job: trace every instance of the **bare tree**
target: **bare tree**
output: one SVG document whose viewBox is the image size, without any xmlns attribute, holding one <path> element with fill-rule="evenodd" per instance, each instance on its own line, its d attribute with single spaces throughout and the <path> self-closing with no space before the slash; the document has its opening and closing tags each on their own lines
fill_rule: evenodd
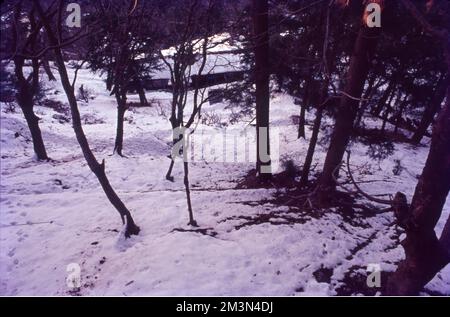
<svg viewBox="0 0 450 317">
<path fill-rule="evenodd" d="M 193 213 L 190 193 L 187 136 L 194 131 L 189 131 L 193 124 L 200 121 L 202 105 L 207 102 L 206 89 L 192 81 L 193 76 L 200 77 L 213 71 L 216 63 L 212 62 L 207 65 L 209 53 L 211 49 L 222 43 L 222 41 L 211 41 L 211 37 L 218 31 L 221 19 L 217 17 L 221 9 L 220 1 L 212 0 L 205 1 L 195 0 L 189 0 L 185 8 L 170 8 L 163 17 L 170 26 L 167 31 L 171 34 L 172 41 L 164 43 L 169 45 L 168 54 L 161 50 L 160 57 L 169 71 L 172 90 L 171 115 L 169 119 L 173 132 L 173 149 L 171 155 L 171 160 L 166 177 L 168 181 L 173 181 L 172 171 L 176 157 L 181 157 L 183 161 L 184 180 L 189 216 L 189 225 L 197 226 Z M 193 100 L 192 107 L 188 108 L 188 91 L 192 91 Z M 186 18 L 178 23 L 173 23 L 172 19 L 178 19 L 182 16 Z M 186 108 L 192 110 L 185 121 L 185 112 Z"/>
<path fill-rule="evenodd" d="M 130 212 L 122 201 L 118 196 L 112 187 L 105 173 L 105 161 L 98 162 L 90 147 L 87 139 L 82 127 L 80 115 L 74 89 L 76 76 L 71 83 L 69 78 L 64 60 L 60 43 L 64 43 L 64 40 L 60 41 L 62 38 L 61 25 L 56 22 L 56 28 L 51 14 L 49 14 L 51 6 L 45 10 L 39 0 L 33 0 L 33 4 L 48 37 L 49 43 L 54 53 L 55 61 L 61 80 L 62 85 L 67 96 L 71 111 L 73 128 L 78 142 L 88 165 L 91 170 L 96 176 L 106 195 L 109 200 L 119 213 L 125 226 L 126 224 L 125 236 L 128 237 L 139 234 L 140 229 L 135 223 Z M 90 30 L 88 26 L 86 26 L 83 34 L 87 35 Z M 59 0 L 59 10 L 62 10 L 62 0 Z"/>
<path fill-rule="evenodd" d="M 38 160 L 48 160 L 48 157 L 39 124 L 40 118 L 35 114 L 34 109 L 35 100 L 40 90 L 39 74 L 40 62 L 40 57 L 36 55 L 42 49 L 40 32 L 42 25 L 36 19 L 36 13 L 33 7 L 23 1 L 19 1 L 15 3 L 6 3 L 7 9 L 2 17 L 7 22 L 10 32 L 6 32 L 5 37 L 1 40 L 10 42 L 7 46 L 9 50 L 6 57 L 13 61 L 14 67 L 16 94 L 16 100 L 22 111 L 26 120 L 32 138 L 34 151 Z M 31 61 L 31 70 L 27 76 L 25 70 L 27 61 Z"/>
</svg>

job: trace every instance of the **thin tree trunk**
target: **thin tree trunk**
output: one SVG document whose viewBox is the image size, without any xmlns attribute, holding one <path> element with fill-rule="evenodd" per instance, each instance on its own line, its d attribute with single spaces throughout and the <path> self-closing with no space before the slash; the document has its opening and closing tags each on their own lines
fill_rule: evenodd
<svg viewBox="0 0 450 317">
<path fill-rule="evenodd" d="M 389 99 L 385 106 L 385 109 L 383 115 L 383 120 L 381 130 L 382 131 L 384 132 L 386 127 L 387 122 L 389 118 L 389 113 L 391 112 L 392 108 L 391 104 L 393 99 L 395 95 L 395 91 L 393 90 Z"/>
<path fill-rule="evenodd" d="M 139 80 L 137 88 L 137 91 L 139 95 L 141 106 L 148 106 L 148 101 L 147 101 L 144 89 L 140 80 Z"/>
<path fill-rule="evenodd" d="M 346 95 L 342 95 L 336 118 L 335 127 L 331 137 L 330 145 L 327 154 L 321 176 L 318 183 L 317 192 L 319 195 L 319 199 L 328 199 L 327 193 L 334 190 L 336 185 L 333 176 L 337 167 L 341 162 L 351 135 L 353 130 L 354 121 L 358 110 L 359 100 L 355 98 L 360 98 L 371 63 L 377 43 L 380 28 L 369 28 L 363 25 L 358 34 L 351 59 L 347 77 L 347 83 L 345 89 Z M 350 99 L 347 95 L 351 96 Z"/>
<path fill-rule="evenodd" d="M 174 134 L 176 129 L 180 126 L 179 120 L 177 118 L 176 109 L 177 111 L 178 100 L 180 93 L 180 89 L 179 84 L 181 75 L 179 74 L 180 70 L 177 62 L 175 59 L 173 69 L 173 76 L 171 76 L 172 90 L 171 114 L 169 121 L 171 125 L 172 129 L 172 133 Z M 171 152 L 170 157 L 170 164 L 167 172 L 165 176 L 166 180 L 173 182 L 175 177 L 171 176 L 175 161 L 175 157 L 174 157 Z M 172 145 L 174 146 L 179 141 L 178 136 L 173 135 Z M 182 116 L 180 120 L 183 120 Z"/>
<path fill-rule="evenodd" d="M 56 79 L 51 70 L 48 59 L 43 59 L 42 62 L 43 67 L 50 82 L 51 81 L 56 81 Z"/>
<path fill-rule="evenodd" d="M 178 127 L 177 126 L 178 124 L 174 114 L 174 110 L 173 109 L 171 118 L 169 121 L 171 122 L 173 137 L 172 142 L 172 146 L 175 147 L 176 145 L 180 140 L 179 136 L 175 136 L 175 132 Z M 169 181 L 173 182 L 175 178 L 171 175 L 173 170 L 174 165 L 176 156 L 171 153 L 170 156 L 170 164 L 167 172 L 165 178 Z M 177 153 L 178 156 L 181 153 Z"/>
<path fill-rule="evenodd" d="M 114 152 L 121 156 L 123 156 L 122 149 L 123 151 L 123 146 L 124 124 L 124 117 L 126 110 L 126 95 L 117 93 L 116 91 L 117 111 L 117 119 L 116 134 Z"/>
<path fill-rule="evenodd" d="M 171 159 L 169 167 L 165 177 L 166 177 L 166 180 L 168 180 L 172 182 L 174 181 L 174 177 L 171 175 L 174 165 L 174 160 L 171 156 Z"/>
<path fill-rule="evenodd" d="M 300 112 L 298 130 L 298 138 L 304 138 L 305 140 L 305 131 L 306 117 L 305 119 L 306 113 L 306 103 L 305 105 L 302 101 Z"/>
<path fill-rule="evenodd" d="M 397 114 L 396 115 L 395 126 L 394 133 L 397 134 L 402 120 L 403 113 L 407 105 L 408 101 L 408 95 L 405 95 L 402 101 L 401 102 L 399 110 Z"/>
<path fill-rule="evenodd" d="M 130 212 L 118 196 L 110 184 L 105 172 L 105 162 L 99 163 L 91 150 L 87 139 L 82 127 L 80 115 L 74 91 L 69 79 L 62 54 L 61 49 L 58 45 L 58 41 L 48 19 L 44 13 L 40 3 L 36 0 L 33 1 L 47 33 L 50 45 L 54 46 L 55 60 L 61 78 L 61 82 L 68 99 L 72 116 L 72 125 L 78 142 L 88 165 L 91 170 L 96 176 L 106 195 L 109 200 L 119 213 L 124 224 L 126 224 L 125 236 L 129 237 L 134 234 L 137 235 L 141 229 L 135 223 Z"/>
<path fill-rule="evenodd" d="M 419 144 L 427 131 L 429 126 L 432 122 L 435 115 L 439 110 L 441 104 L 445 97 L 445 93 L 449 82 L 448 79 L 441 79 L 434 93 L 434 96 L 430 102 L 425 108 L 419 124 L 416 130 L 411 139 L 412 144 Z"/>
<path fill-rule="evenodd" d="M 313 130 L 311 138 L 309 144 L 306 157 L 305 156 L 305 161 L 303 165 L 301 177 L 300 182 L 300 186 L 304 186 L 308 183 L 308 179 L 311 166 L 315 149 L 317 143 L 318 137 L 320 131 L 320 127 L 323 114 L 323 107 L 319 107 L 316 111 L 316 115 L 313 126 Z"/>
<path fill-rule="evenodd" d="M 268 24 L 268 0 L 253 0 L 253 15 L 254 31 L 256 39 L 255 44 L 255 74 L 256 96 L 256 125 L 257 159 L 256 168 L 260 181 L 267 181 L 271 175 L 270 150 L 269 131 L 269 107 L 270 103 L 269 80 L 269 47 Z"/>
<path fill-rule="evenodd" d="M 384 92 L 382 96 L 379 100 L 376 107 L 373 109 L 372 114 L 375 116 L 379 117 L 381 112 L 385 106 L 386 102 L 390 96 L 395 86 L 394 79 L 393 79 L 389 82 L 388 86 Z"/>
<path fill-rule="evenodd" d="M 387 287 L 387 293 L 391 295 L 417 295 L 428 282 L 444 267 L 450 262 L 449 223 L 448 220 L 440 241 L 436 236 L 434 228 L 442 213 L 443 207 L 450 189 L 450 88 L 448 88 L 446 105 L 439 116 L 433 129 L 430 151 L 422 174 L 416 187 L 405 226 L 406 237 L 402 244 L 405 251 L 405 259 L 400 264 L 389 280 Z"/>
<path fill-rule="evenodd" d="M 363 100 L 361 101 L 361 105 L 357 115 L 357 117 L 355 121 L 355 128 L 359 127 L 361 123 L 366 107 L 368 103 L 368 99 L 372 96 L 373 92 L 373 87 L 376 79 L 376 75 L 372 75 L 369 80 L 367 89 L 366 90 L 363 96 Z"/>
<path fill-rule="evenodd" d="M 300 186 L 305 186 L 308 182 L 309 175 L 312 162 L 317 142 L 324 110 L 326 106 L 326 101 L 328 93 L 328 86 L 329 80 L 327 79 L 324 84 L 321 94 L 320 100 L 321 104 L 318 105 L 316 112 L 316 116 L 314 121 L 312 133 L 307 152 L 303 166 L 302 171 L 300 182 Z"/>
<path fill-rule="evenodd" d="M 305 140 L 305 128 L 306 120 L 305 116 L 306 114 L 306 110 L 309 100 L 308 101 L 309 93 L 309 83 L 308 79 L 305 83 L 304 91 L 302 101 L 300 107 L 301 107 L 300 112 L 298 130 L 298 138 L 304 138 Z"/>
<path fill-rule="evenodd" d="M 187 160 L 185 159 L 183 163 L 184 173 L 184 182 L 186 194 L 189 216 L 189 223 L 187 224 L 194 226 L 198 226 L 197 222 L 194 219 L 190 193 L 189 176 L 189 168 Z"/>
</svg>

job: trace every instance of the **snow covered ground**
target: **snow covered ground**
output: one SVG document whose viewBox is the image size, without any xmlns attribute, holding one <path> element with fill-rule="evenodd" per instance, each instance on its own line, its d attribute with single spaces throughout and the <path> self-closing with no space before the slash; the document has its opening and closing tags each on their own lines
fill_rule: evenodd
<svg viewBox="0 0 450 317">
<path fill-rule="evenodd" d="M 109 203 L 83 158 L 70 124 L 61 119 L 61 114 L 48 107 L 36 107 L 48 153 L 53 162 L 35 162 L 26 124 L 19 108 L 14 113 L 6 111 L 6 104 L 1 104 L 0 259 L 0 295 L 318 295 L 359 294 L 359 288 L 351 285 L 349 279 L 365 281 L 368 264 L 379 264 L 383 272 L 393 271 L 403 255 L 391 212 L 366 217 L 344 213 L 338 210 L 325 210 L 318 215 L 305 213 L 275 203 L 272 199 L 277 189 L 234 189 L 253 167 L 253 163 L 225 163 L 215 159 L 195 161 L 191 165 L 192 203 L 200 231 L 187 226 L 188 218 L 180 161 L 174 167 L 175 182 L 167 182 L 164 177 L 169 163 L 170 125 L 163 113 L 167 113 L 170 94 L 161 92 L 148 93 L 147 98 L 153 101 L 153 107 L 132 109 L 126 113 L 124 153 L 128 157 L 111 156 L 114 143 L 116 115 L 115 99 L 107 94 L 103 80 L 83 69 L 79 75 L 78 84 L 90 89 L 95 98 L 87 104 L 79 104 L 88 140 L 98 159 L 105 158 L 107 173 L 113 186 L 130 210 L 142 232 L 128 240 L 123 239 L 119 215 Z M 393 155 L 379 162 L 367 157 L 367 146 L 356 142 L 352 148 L 352 161 L 357 179 L 372 182 L 361 185 L 371 194 L 404 192 L 410 200 L 428 152 L 428 146 L 416 147 L 397 143 Z M 271 102 L 271 120 L 279 132 L 279 153 L 282 160 L 291 159 L 301 168 L 311 132 L 307 127 L 307 141 L 296 138 L 297 130 L 290 117 L 300 112 L 289 96 L 275 95 Z M 427 287 L 427 294 L 450 294 L 450 266 L 446 266 Z M 67 286 L 68 264 L 80 265 L 81 273 L 81 287 L 74 290 Z M 205 107 L 205 113 L 213 113 L 225 123 L 230 112 L 222 103 Z M 66 103 L 64 92 L 58 83 L 47 83 L 51 99 Z M 436 230 L 439 235 L 450 212 L 450 204 L 448 199 Z M 313 164 L 319 163 L 316 171 L 320 170 L 327 145 L 319 145 Z M 404 168 L 400 175 L 394 175 L 392 171 L 398 159 Z M 218 131 L 217 127 L 199 125 L 199 131 Z M 242 122 L 228 128 L 241 129 L 248 124 Z M 137 96 L 131 96 L 132 101 L 138 101 Z"/>
</svg>

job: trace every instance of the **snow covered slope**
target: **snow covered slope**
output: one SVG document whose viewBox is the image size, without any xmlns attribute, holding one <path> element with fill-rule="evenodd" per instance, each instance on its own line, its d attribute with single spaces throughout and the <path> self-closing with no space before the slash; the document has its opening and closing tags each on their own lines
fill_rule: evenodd
<svg viewBox="0 0 450 317">
<path fill-rule="evenodd" d="M 338 210 L 324 210 L 319 214 L 303 213 L 275 203 L 272 199 L 278 189 L 235 189 L 236 185 L 253 167 L 252 163 L 226 163 L 214 160 L 193 162 L 191 166 L 192 199 L 195 216 L 201 228 L 195 232 L 189 227 L 182 175 L 182 165 L 177 163 L 174 170 L 175 183 L 163 179 L 169 163 L 170 124 L 163 113 L 167 113 L 170 94 L 158 92 L 147 94 L 154 107 L 133 109 L 126 113 L 124 152 L 128 158 L 111 156 L 115 134 L 115 100 L 106 93 L 104 81 L 83 69 L 79 75 L 78 84 L 90 89 L 95 98 L 87 104 L 80 104 L 86 134 L 98 159 L 105 158 L 107 172 L 112 184 L 131 211 L 142 230 L 140 235 L 123 240 L 119 215 L 109 203 L 85 162 L 74 136 L 70 123 L 64 123 L 57 112 L 47 107 L 36 106 L 51 162 L 38 162 L 32 159 L 33 152 L 25 122 L 18 106 L 16 113 L 6 112 L 6 104 L 1 104 L 0 254 L 0 295 L 316 295 L 357 294 L 361 291 L 349 283 L 349 277 L 365 279 L 367 266 L 372 263 L 379 264 L 383 271 L 393 271 L 403 255 L 392 213 L 383 213 L 369 217 L 346 214 Z M 396 144 L 394 154 L 380 163 L 367 157 L 367 146 L 357 143 L 352 146 L 352 161 L 357 179 L 371 182 L 360 185 L 373 194 L 404 192 L 410 200 L 428 152 L 427 146 L 415 148 L 404 144 Z M 280 156 L 301 166 L 307 149 L 310 132 L 308 128 L 306 141 L 296 139 L 296 127 L 289 118 L 300 111 L 289 96 L 275 95 L 271 102 L 271 120 L 280 133 Z M 450 266 L 446 267 L 427 287 L 428 293 L 450 294 Z M 81 269 L 81 287 L 72 291 L 67 285 L 67 265 L 77 263 Z M 213 113 L 225 122 L 231 111 L 222 104 L 205 107 L 205 113 Z M 66 103 L 65 95 L 58 83 L 48 83 L 50 98 Z M 313 165 L 319 170 L 327 148 L 319 144 Z M 443 215 L 436 229 L 439 234 L 450 211 L 448 198 Z M 392 175 L 396 159 L 406 168 L 400 175 Z M 210 132 L 219 128 L 200 124 L 199 128 Z M 248 125 L 243 122 L 231 127 L 237 129 Z M 131 96 L 131 101 L 138 101 L 137 96 Z"/>
</svg>

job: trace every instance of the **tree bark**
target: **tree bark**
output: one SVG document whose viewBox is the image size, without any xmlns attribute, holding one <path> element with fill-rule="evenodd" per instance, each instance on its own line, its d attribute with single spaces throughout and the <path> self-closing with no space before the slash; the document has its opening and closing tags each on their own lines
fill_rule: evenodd
<svg viewBox="0 0 450 317">
<path fill-rule="evenodd" d="M 326 100 L 328 96 L 328 86 L 329 80 L 327 79 L 324 84 L 321 94 L 320 101 L 322 103 L 318 105 L 316 112 L 316 116 L 314 121 L 312 133 L 307 152 L 303 166 L 300 181 L 300 186 L 305 186 L 308 182 L 309 175 L 312 162 L 317 142 L 324 110 L 326 106 Z"/>
<path fill-rule="evenodd" d="M 44 69 L 49 80 L 50 81 L 56 81 L 56 79 L 51 70 L 48 59 L 43 59 L 42 61 L 42 65 Z"/>
<path fill-rule="evenodd" d="M 327 193 L 334 191 L 336 185 L 334 181 L 333 174 L 336 168 L 341 162 L 351 135 L 353 130 L 354 121 L 358 110 L 359 100 L 355 99 L 361 97 L 362 92 L 367 75 L 369 70 L 376 46 L 380 30 L 380 28 L 369 28 L 365 26 L 361 26 L 355 44 L 347 76 L 347 83 L 345 89 L 346 94 L 342 96 L 336 117 L 335 127 L 331 137 L 330 145 L 327 153 L 322 173 L 318 183 L 317 192 L 321 198 L 327 199 Z M 347 97 L 352 95 L 352 98 Z"/>
<path fill-rule="evenodd" d="M 144 89 L 140 80 L 139 80 L 137 88 L 137 91 L 139 95 L 141 106 L 145 107 L 148 106 L 148 101 L 147 101 Z"/>
<path fill-rule="evenodd" d="M 305 140 L 305 128 L 306 120 L 305 116 L 306 114 L 306 110 L 309 100 L 308 101 L 309 93 L 309 82 L 310 81 L 306 80 L 304 88 L 303 96 L 301 105 L 299 106 L 301 107 L 300 112 L 298 130 L 298 138 L 304 138 Z"/>
<path fill-rule="evenodd" d="M 112 187 L 106 175 L 104 160 L 100 164 L 91 150 L 87 139 L 82 127 L 80 115 L 73 87 L 70 82 L 62 54 L 61 49 L 58 45 L 58 41 L 53 29 L 48 18 L 45 14 L 38 0 L 32 0 L 40 17 L 47 33 L 50 45 L 54 46 L 55 60 L 61 80 L 62 85 L 67 96 L 71 111 L 73 128 L 78 142 L 88 165 L 91 170 L 96 176 L 107 197 L 111 203 L 119 213 L 124 224 L 126 224 L 125 236 L 129 237 L 134 234 L 137 235 L 141 229 L 135 223 L 130 212 L 118 196 Z"/>
<path fill-rule="evenodd" d="M 355 128 L 359 127 L 361 123 L 368 101 L 368 99 L 372 96 L 374 88 L 376 77 L 375 75 L 372 75 L 369 80 L 368 82 L 368 86 L 363 96 L 363 100 L 361 101 L 361 105 L 357 115 L 357 117 L 355 121 Z"/>
<path fill-rule="evenodd" d="M 39 125 L 39 118 L 35 114 L 31 107 L 26 105 L 20 105 L 25 117 L 32 139 L 34 151 L 38 160 L 49 160 L 46 150 L 41 131 Z"/>
<path fill-rule="evenodd" d="M 190 193 L 189 176 L 189 168 L 187 159 L 185 159 L 183 163 L 184 173 L 184 181 L 186 196 L 188 208 L 189 217 L 189 221 L 188 225 L 197 226 L 198 226 L 197 222 L 194 219 Z"/>
<path fill-rule="evenodd" d="M 305 140 L 305 131 L 306 117 L 305 119 L 306 113 L 306 104 L 302 102 L 300 112 L 298 130 L 298 138 L 304 138 Z"/>
<path fill-rule="evenodd" d="M 127 95 L 116 92 L 115 94 L 117 103 L 117 119 L 116 134 L 114 150 L 113 152 L 119 154 L 117 155 L 123 156 L 122 149 L 123 151 L 123 146 L 124 124 L 124 117 L 126 110 L 126 96 Z"/>
<path fill-rule="evenodd" d="M 269 79 L 269 47 L 268 24 L 268 0 L 253 0 L 253 19 L 255 39 L 255 74 L 256 96 L 256 127 L 257 157 L 256 168 L 260 181 L 266 181 L 270 179 L 271 173 L 269 131 L 269 108 L 270 102 Z"/>
<path fill-rule="evenodd" d="M 24 59 L 17 56 L 14 60 L 16 79 L 16 87 L 17 91 L 16 98 L 17 102 L 23 113 L 27 123 L 32 139 L 34 151 L 38 160 L 49 160 L 39 125 L 39 119 L 35 114 L 33 109 L 34 107 L 34 103 L 33 99 L 37 89 L 37 83 L 38 74 L 33 66 L 32 81 L 31 85 L 24 76 L 23 71 Z"/>
</svg>

